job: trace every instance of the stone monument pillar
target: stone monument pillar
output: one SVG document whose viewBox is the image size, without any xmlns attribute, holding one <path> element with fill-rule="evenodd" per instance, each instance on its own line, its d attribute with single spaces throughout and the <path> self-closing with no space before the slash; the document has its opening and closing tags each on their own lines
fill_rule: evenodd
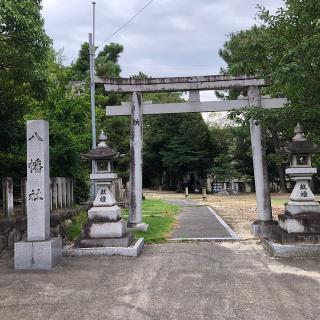
<svg viewBox="0 0 320 320">
<path fill-rule="evenodd" d="M 49 164 L 49 126 L 47 121 L 41 120 L 31 120 L 27 122 L 27 188 L 26 196 L 27 206 L 27 241 L 23 241 L 15 243 L 14 261 L 15 269 L 50 269 L 62 260 L 62 238 L 56 238 L 50 239 L 50 187 Z"/>
</svg>

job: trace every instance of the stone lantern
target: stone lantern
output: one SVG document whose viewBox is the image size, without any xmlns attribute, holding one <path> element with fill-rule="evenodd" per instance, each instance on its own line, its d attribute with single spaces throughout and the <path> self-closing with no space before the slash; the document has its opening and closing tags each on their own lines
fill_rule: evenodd
<svg viewBox="0 0 320 320">
<path fill-rule="evenodd" d="M 319 225 L 315 226 L 320 222 L 320 205 L 318 201 L 315 201 L 315 197 L 309 186 L 309 182 L 312 180 L 312 176 L 317 173 L 317 169 L 311 167 L 311 160 L 312 154 L 320 151 L 319 147 L 306 139 L 302 126 L 299 124 L 295 127 L 293 140 L 285 150 L 290 156 L 290 168 L 286 168 L 286 173 L 291 179 L 295 181 L 295 185 L 290 197 L 290 199 L 285 205 L 285 214 L 279 216 L 279 223 L 280 229 L 288 233 L 305 233 L 320 232 Z"/>
<path fill-rule="evenodd" d="M 92 161 L 92 174 L 90 174 L 90 178 L 93 182 L 93 198 L 95 198 L 97 194 L 98 189 L 103 185 L 109 184 L 109 187 L 116 178 L 117 180 L 117 173 L 113 172 L 113 164 L 120 156 L 119 152 L 116 151 L 109 147 L 106 142 L 107 141 L 107 137 L 103 130 L 102 130 L 99 137 L 99 142 L 97 148 L 91 150 L 87 153 L 82 156 L 86 159 Z"/>
<path fill-rule="evenodd" d="M 118 205 L 110 188 L 112 182 L 117 178 L 117 174 L 113 172 L 113 160 L 119 158 L 119 153 L 107 146 L 106 142 L 107 138 L 103 130 L 99 137 L 99 143 L 96 149 L 92 149 L 88 153 L 84 155 L 84 158 L 91 160 L 93 165 L 93 172 L 90 176 L 90 179 L 93 180 L 96 191 L 92 208 L 88 212 L 88 222 L 86 223 L 82 237 L 78 241 L 78 247 L 128 247 L 132 240 L 132 236 L 127 230 L 127 221 L 121 218 L 121 209 Z"/>
</svg>

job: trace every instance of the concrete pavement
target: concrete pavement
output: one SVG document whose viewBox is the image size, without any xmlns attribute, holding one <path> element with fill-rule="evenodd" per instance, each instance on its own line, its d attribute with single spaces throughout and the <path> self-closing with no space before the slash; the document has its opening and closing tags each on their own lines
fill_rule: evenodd
<svg viewBox="0 0 320 320">
<path fill-rule="evenodd" d="M 213 209 L 207 206 L 198 205 L 197 203 L 185 200 L 169 200 L 168 202 L 181 206 L 177 221 L 177 225 L 170 235 L 170 240 L 237 240 L 238 236 L 234 232 L 215 212 Z"/>
<path fill-rule="evenodd" d="M 106 257 L 64 258 L 63 262 L 51 272 L 19 272 L 12 270 L 12 260 L 0 260 L 0 320 L 21 319 L 25 320 L 64 319 L 68 320 L 81 319 L 87 320 L 114 319 L 173 319 L 178 320 L 211 319 L 218 320 L 222 319 L 265 320 L 275 319 L 288 320 L 297 319 L 302 320 L 319 319 L 320 311 L 320 258 L 306 259 L 276 260 L 269 257 L 254 243 L 225 243 L 202 242 L 198 243 L 172 243 L 146 246 L 139 258 Z"/>
</svg>

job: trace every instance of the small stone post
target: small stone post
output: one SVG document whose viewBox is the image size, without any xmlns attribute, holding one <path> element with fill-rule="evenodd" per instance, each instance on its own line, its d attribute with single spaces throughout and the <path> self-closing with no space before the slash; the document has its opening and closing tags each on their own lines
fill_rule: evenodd
<svg viewBox="0 0 320 320">
<path fill-rule="evenodd" d="M 203 200 L 206 200 L 207 198 L 206 192 L 206 188 L 204 188 L 206 187 L 202 188 L 202 196 Z"/>
<path fill-rule="evenodd" d="M 272 219 L 271 199 L 270 198 L 269 183 L 266 163 L 265 159 L 266 155 L 265 150 L 264 132 L 257 120 L 251 118 L 250 123 L 250 128 L 254 174 L 256 194 L 257 208 L 257 219 L 252 226 L 252 231 L 255 236 L 268 236 L 272 230 L 272 226 L 276 223 Z M 261 96 L 259 88 L 255 86 L 249 87 L 248 94 L 249 105 L 252 107 L 261 107 Z"/>
<path fill-rule="evenodd" d="M 15 256 L 14 261 L 15 265 L 15 269 L 50 269 L 60 261 L 62 257 L 62 243 L 61 238 L 50 239 L 50 192 L 49 187 L 50 183 L 49 170 L 49 126 L 47 121 L 41 120 L 31 120 L 27 122 L 27 204 L 27 241 L 22 241 L 15 243 Z"/>
<path fill-rule="evenodd" d="M 130 192 L 129 209 L 128 226 L 132 228 L 141 230 L 146 231 L 149 226 L 143 223 L 142 222 L 142 155 L 143 124 L 142 108 L 143 106 L 143 98 L 141 92 L 132 92 L 131 119 L 130 149 Z"/>
<path fill-rule="evenodd" d="M 185 198 L 187 198 L 189 196 L 188 187 L 187 185 L 185 188 Z"/>
<path fill-rule="evenodd" d="M 6 216 L 8 217 L 13 215 L 14 211 L 13 189 L 13 179 L 9 177 L 4 177 L 2 180 L 3 200 L 3 207 L 5 215 Z"/>
</svg>

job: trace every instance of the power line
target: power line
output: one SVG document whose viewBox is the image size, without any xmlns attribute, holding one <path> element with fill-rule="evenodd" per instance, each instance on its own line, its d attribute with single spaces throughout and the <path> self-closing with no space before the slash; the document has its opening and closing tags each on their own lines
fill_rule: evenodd
<svg viewBox="0 0 320 320">
<path fill-rule="evenodd" d="M 154 0 L 151 0 L 148 2 L 134 15 L 126 22 L 122 25 L 114 32 L 110 35 L 103 41 L 96 47 L 100 47 L 103 44 L 109 40 L 114 36 L 120 31 L 133 21 L 136 17 L 144 11 Z"/>
</svg>

